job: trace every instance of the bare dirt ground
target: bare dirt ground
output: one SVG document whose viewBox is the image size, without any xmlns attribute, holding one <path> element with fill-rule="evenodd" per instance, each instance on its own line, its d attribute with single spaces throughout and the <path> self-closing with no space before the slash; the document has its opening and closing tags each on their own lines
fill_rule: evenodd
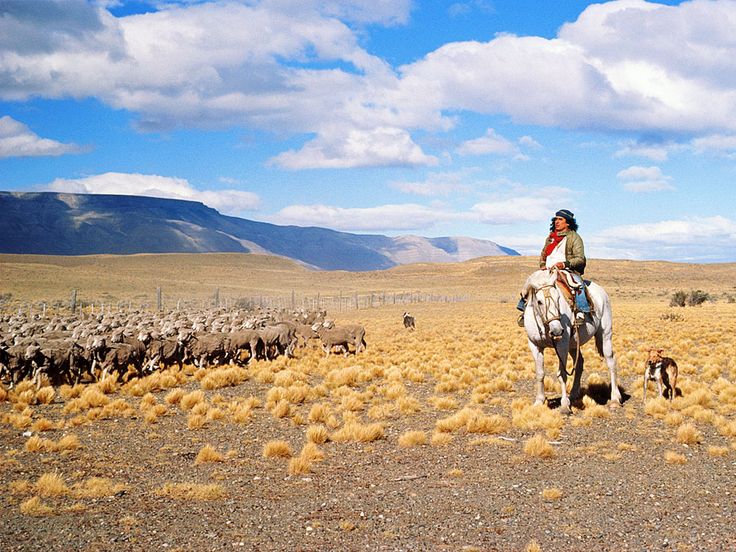
<svg viewBox="0 0 736 552">
<path fill-rule="evenodd" d="M 249 364 L 245 382 L 203 391 L 201 374 L 192 369 L 175 385 L 136 391 L 124 386 L 105 395 L 108 404 L 71 410 L 72 396 L 58 389 L 49 404 L 9 397 L 0 403 L 0 549 L 9 551 L 258 550 L 342 551 L 363 550 L 580 550 L 642 550 L 715 551 L 736 550 L 736 363 L 733 358 L 736 308 L 730 304 L 681 309 L 673 317 L 665 302 L 646 306 L 614 302 L 614 342 L 625 401 L 619 409 L 597 408 L 606 401 L 608 377 L 592 348 L 585 347 L 588 401 L 564 419 L 554 407 L 560 391 L 553 380 L 548 387 L 550 423 L 534 426 L 532 361 L 511 304 L 462 304 L 415 306 L 418 330 L 410 335 L 401 328 L 399 306 L 351 314 L 366 325 L 368 350 L 356 356 L 323 358 L 315 347 L 297 352 L 297 358 Z M 264 447 L 275 440 L 288 442 L 293 460 L 306 443 L 309 427 L 325 426 L 331 436 L 352 419 L 381 425 L 382 434 L 368 439 L 328 440 L 317 447 L 325 457 L 310 463 L 304 474 L 290 468 L 290 458 L 264 457 Z M 669 344 L 682 372 L 673 406 L 651 394 L 645 409 L 641 395 L 641 374 L 647 346 Z M 436 439 L 438 424 L 467 407 L 502 422 L 498 427 L 473 430 L 469 423 L 445 432 L 447 439 Z M 292 373 L 317 394 L 290 401 L 288 414 L 278 414 L 270 393 Z M 166 399 L 175 390 L 204 392 L 203 426 L 191 423 L 192 411 Z M 338 420 L 334 426 L 309 419 L 313 407 L 327 403 Z M 372 376 L 338 385 L 332 378 L 353 366 Z M 235 421 L 229 406 L 256 399 L 249 419 Z M 217 462 L 196 462 L 206 444 L 222 455 Z M 534 436 L 542 436 L 552 452 L 536 453 L 527 445 Z M 410 431 L 423 432 L 427 442 L 401 440 Z M 681 437 L 681 427 L 691 425 L 696 435 Z M 162 406 L 160 416 L 149 417 L 151 404 Z M 55 487 L 43 478 L 50 475 L 63 482 Z M 185 494 L 177 484 L 189 485 L 192 494 Z"/>
</svg>

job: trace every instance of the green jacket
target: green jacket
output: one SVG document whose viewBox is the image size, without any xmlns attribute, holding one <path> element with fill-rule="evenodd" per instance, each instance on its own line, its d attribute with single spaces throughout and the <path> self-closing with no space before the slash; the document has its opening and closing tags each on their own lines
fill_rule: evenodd
<svg viewBox="0 0 736 552">
<path fill-rule="evenodd" d="M 585 269 L 586 263 L 583 240 L 578 233 L 572 230 L 568 230 L 559 234 L 566 236 L 565 253 L 566 260 L 564 265 L 568 268 L 582 275 Z M 549 236 L 545 241 L 540 257 L 540 268 L 545 268 L 547 256 L 545 250 L 551 241 Z"/>
</svg>

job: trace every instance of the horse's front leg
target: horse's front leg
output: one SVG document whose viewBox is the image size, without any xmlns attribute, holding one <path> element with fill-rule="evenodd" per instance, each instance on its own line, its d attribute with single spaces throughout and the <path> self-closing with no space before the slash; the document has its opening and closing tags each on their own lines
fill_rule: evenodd
<svg viewBox="0 0 736 552">
<path fill-rule="evenodd" d="M 617 378 L 617 365 L 613 351 L 612 341 L 610 332 L 607 332 L 602 335 L 601 351 L 609 370 L 611 391 L 609 407 L 613 408 L 621 406 L 622 397 L 618 387 Z"/>
<path fill-rule="evenodd" d="M 544 404 L 545 400 L 544 383 L 544 350 L 529 340 L 528 344 L 535 362 L 536 384 L 536 392 L 534 405 Z"/>
<path fill-rule="evenodd" d="M 561 398 L 560 411 L 564 414 L 571 414 L 570 403 L 570 398 L 567 391 L 567 372 L 566 368 L 568 351 L 569 347 L 569 342 L 565 342 L 559 341 L 555 349 L 559 360 L 558 373 L 558 378 L 561 390 Z"/>
<path fill-rule="evenodd" d="M 579 348 L 575 349 L 572 349 L 569 354 L 575 363 L 574 368 L 574 376 L 572 388 L 570 394 L 571 403 L 575 404 L 582 399 L 581 386 L 581 381 L 584 368 L 584 359 L 582 353 Z"/>
</svg>

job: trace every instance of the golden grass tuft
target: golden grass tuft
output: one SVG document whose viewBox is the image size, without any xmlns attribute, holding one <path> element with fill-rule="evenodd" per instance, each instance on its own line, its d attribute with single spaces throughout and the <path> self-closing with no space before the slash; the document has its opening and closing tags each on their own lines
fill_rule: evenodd
<svg viewBox="0 0 736 552">
<path fill-rule="evenodd" d="M 308 415 L 308 420 L 313 423 L 322 422 L 322 423 L 326 422 L 332 412 L 328 404 L 324 403 L 317 403 L 312 406 Z"/>
<path fill-rule="evenodd" d="M 682 454 L 672 451 L 666 451 L 664 455 L 665 462 L 669 464 L 685 464 L 687 461 L 686 457 Z"/>
<path fill-rule="evenodd" d="M 35 485 L 35 489 L 38 494 L 42 496 L 63 496 L 69 494 L 69 489 L 61 475 L 57 473 L 45 473 L 40 476 Z"/>
<path fill-rule="evenodd" d="M 547 501 L 557 501 L 563 496 L 563 492 L 558 488 L 552 487 L 550 488 L 544 488 L 541 493 L 543 499 Z"/>
<path fill-rule="evenodd" d="M 195 460 L 195 465 L 210 463 L 224 462 L 225 458 L 223 454 L 219 453 L 215 448 L 208 444 L 200 450 Z"/>
<path fill-rule="evenodd" d="M 20 512 L 25 515 L 37 517 L 51 515 L 55 513 L 51 507 L 43 503 L 37 495 L 20 504 Z"/>
<path fill-rule="evenodd" d="M 187 421 L 187 428 L 190 430 L 197 430 L 201 429 L 205 427 L 207 423 L 206 417 L 200 414 L 189 414 Z"/>
<path fill-rule="evenodd" d="M 53 387 L 47 386 L 48 387 L 43 387 L 36 392 L 35 400 L 39 404 L 52 404 L 56 396 L 56 393 Z"/>
<path fill-rule="evenodd" d="M 164 399 L 166 403 L 172 405 L 176 405 L 180 403 L 182 399 L 185 395 L 185 391 L 179 388 L 177 388 L 172 390 L 166 395 Z"/>
<path fill-rule="evenodd" d="M 271 414 L 276 418 L 283 418 L 288 417 L 291 413 L 291 407 L 288 401 L 284 399 L 275 404 L 271 410 Z"/>
<path fill-rule="evenodd" d="M 297 456 L 290 459 L 288 463 L 288 473 L 291 475 L 297 475 L 306 474 L 311 472 L 312 462 L 307 459 L 301 456 Z"/>
<path fill-rule="evenodd" d="M 497 415 L 486 415 L 480 412 L 476 412 L 467 419 L 466 426 L 466 431 L 469 433 L 499 434 L 508 430 L 511 424 L 507 418 Z"/>
<path fill-rule="evenodd" d="M 17 480 L 10 482 L 9 487 L 10 493 L 13 495 L 23 495 L 30 494 L 33 490 L 33 485 L 27 480 Z"/>
<path fill-rule="evenodd" d="M 453 439 L 452 434 L 437 431 L 433 432 L 430 442 L 432 446 L 444 446 L 449 444 Z"/>
<path fill-rule="evenodd" d="M 232 408 L 230 414 L 231 419 L 234 423 L 243 424 L 249 423 L 253 417 L 253 412 L 251 407 L 247 404 L 239 404 Z"/>
<path fill-rule="evenodd" d="M 59 451 L 67 451 L 76 450 L 80 448 L 81 444 L 78 437 L 74 434 L 70 434 L 63 436 L 57 443 L 55 448 Z"/>
<path fill-rule="evenodd" d="M 465 472 L 461 469 L 457 468 L 451 468 L 447 473 L 448 477 L 458 478 L 463 476 Z"/>
<path fill-rule="evenodd" d="M 333 433 L 330 438 L 333 442 L 346 442 L 350 441 L 361 442 L 372 442 L 384 438 L 385 434 L 383 425 L 379 423 L 363 424 L 359 422 L 348 422 L 341 428 Z"/>
<path fill-rule="evenodd" d="M 56 449 L 56 443 L 52 440 L 43 438 L 37 435 L 32 435 L 26 442 L 24 446 L 24 450 L 28 452 L 54 452 Z"/>
<path fill-rule="evenodd" d="M 202 389 L 209 390 L 217 389 L 239 385 L 249 379 L 248 373 L 244 368 L 237 366 L 230 366 L 208 371 L 208 373 L 201 379 L 200 384 Z"/>
<path fill-rule="evenodd" d="M 722 446 L 709 446 L 708 451 L 709 456 L 714 457 L 723 457 L 728 455 L 729 451 L 728 447 Z"/>
<path fill-rule="evenodd" d="M 6 389 L 3 384 L 0 383 L 0 402 L 5 402 L 8 398 L 8 393 Z"/>
<path fill-rule="evenodd" d="M 279 440 L 268 441 L 264 446 L 263 453 L 264 458 L 289 458 L 293 455 L 291 447 L 286 441 Z"/>
<path fill-rule="evenodd" d="M 318 447 L 316 443 L 312 442 L 306 442 L 299 454 L 299 456 L 311 462 L 319 462 L 324 460 L 325 456 L 324 452 Z"/>
<path fill-rule="evenodd" d="M 564 420 L 559 410 L 551 410 L 545 404 L 535 405 L 529 403 L 523 399 L 516 399 L 512 401 L 512 425 L 523 430 L 545 430 L 549 436 L 560 430 L 564 424 Z"/>
<path fill-rule="evenodd" d="M 75 498 L 94 498 L 109 497 L 126 490 L 127 486 L 121 483 L 117 483 L 107 478 L 93 477 L 82 482 L 78 483 L 73 486 L 72 493 Z"/>
<path fill-rule="evenodd" d="M 306 437 L 308 441 L 317 444 L 323 444 L 329 440 L 329 432 L 324 426 L 320 425 L 312 425 L 307 428 L 306 433 Z"/>
<path fill-rule="evenodd" d="M 159 496 L 163 496 L 179 500 L 187 500 L 204 501 L 224 499 L 228 496 L 226 492 L 222 486 L 218 484 L 202 484 L 180 483 L 168 483 L 156 491 Z"/>
<path fill-rule="evenodd" d="M 58 425 L 46 418 L 40 418 L 33 422 L 30 430 L 37 433 L 57 429 Z"/>
<path fill-rule="evenodd" d="M 84 384 L 75 384 L 73 387 L 65 384 L 59 388 L 59 393 L 63 400 L 68 401 L 72 399 L 80 396 L 85 388 Z"/>
<path fill-rule="evenodd" d="M 531 540 L 527 545 L 525 549 L 525 552 L 542 552 L 542 548 L 541 547 L 536 541 L 537 540 Z"/>
<path fill-rule="evenodd" d="M 676 441 L 681 444 L 686 444 L 688 445 L 701 443 L 702 439 L 702 434 L 692 423 L 685 423 L 678 427 L 676 434 Z"/>
<path fill-rule="evenodd" d="M 528 439 L 524 443 L 523 450 L 528 456 L 540 458 L 552 458 L 556 456 L 556 452 L 546 439 L 544 435 L 540 434 L 536 434 L 536 435 Z"/>
<path fill-rule="evenodd" d="M 191 410 L 201 403 L 205 400 L 204 392 L 200 390 L 196 390 L 186 394 L 182 395 L 179 400 L 179 406 L 184 410 Z"/>
<path fill-rule="evenodd" d="M 408 431 L 399 436 L 398 442 L 399 446 L 403 448 L 408 448 L 425 445 L 427 442 L 427 436 L 425 432 L 416 430 L 418 431 Z"/>
</svg>

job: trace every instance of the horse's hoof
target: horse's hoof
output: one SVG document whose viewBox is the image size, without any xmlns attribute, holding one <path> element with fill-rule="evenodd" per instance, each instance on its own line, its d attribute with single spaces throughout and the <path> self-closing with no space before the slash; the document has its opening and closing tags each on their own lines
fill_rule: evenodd
<svg viewBox="0 0 736 552">
<path fill-rule="evenodd" d="M 615 409 L 621 408 L 621 406 L 620 402 L 616 401 L 609 401 L 609 402 L 608 406 L 610 410 L 617 410 Z"/>
</svg>

